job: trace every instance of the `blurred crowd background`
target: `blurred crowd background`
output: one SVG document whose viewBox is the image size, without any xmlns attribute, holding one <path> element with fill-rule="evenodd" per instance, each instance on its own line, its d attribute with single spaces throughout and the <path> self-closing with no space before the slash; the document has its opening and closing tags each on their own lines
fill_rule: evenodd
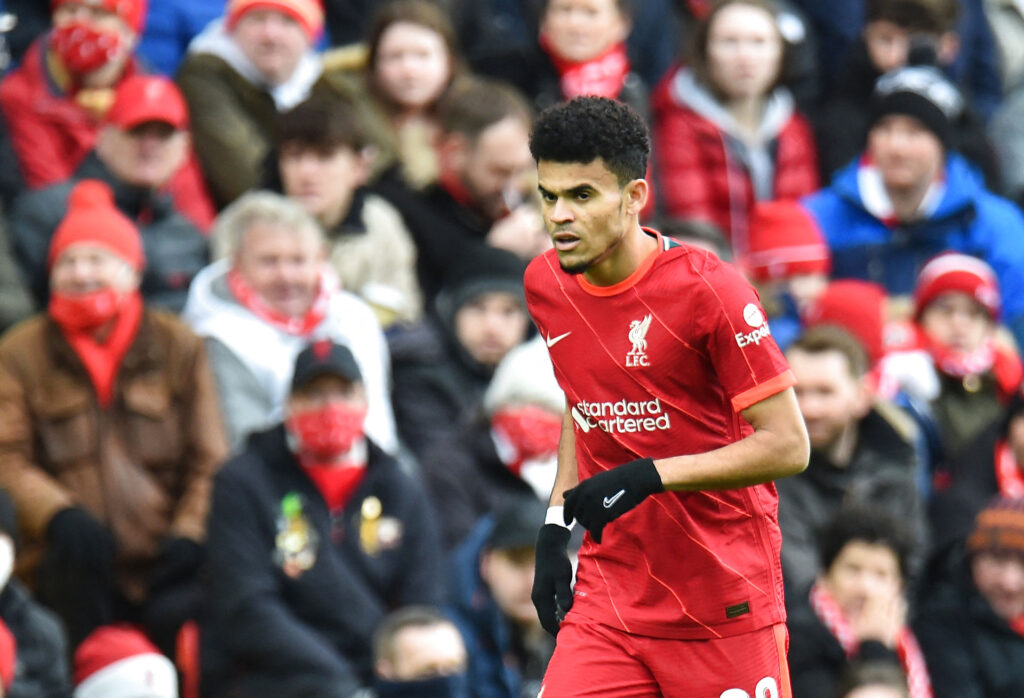
<svg viewBox="0 0 1024 698">
<path fill-rule="evenodd" d="M 1024 372 L 1024 1 L 1004 0 L 2 0 L 0 14 L 0 673 L 3 695 L 29 697 L 535 696 L 553 647 L 530 603 L 535 535 L 544 518 L 565 404 L 543 344 L 526 312 L 521 276 L 529 260 L 548 249 L 529 144 L 532 119 L 547 106 L 585 94 L 623 100 L 646 118 L 653 142 L 644 225 L 738 265 L 760 294 L 771 334 L 790 360 L 813 451 L 807 471 L 777 483 L 790 633 L 790 668 L 795 698 L 1020 698 L 1024 690 Z"/>
</svg>

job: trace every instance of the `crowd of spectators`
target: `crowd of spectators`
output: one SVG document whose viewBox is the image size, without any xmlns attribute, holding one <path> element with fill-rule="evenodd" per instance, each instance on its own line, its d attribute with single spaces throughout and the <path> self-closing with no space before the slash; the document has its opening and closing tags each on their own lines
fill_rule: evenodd
<svg viewBox="0 0 1024 698">
<path fill-rule="evenodd" d="M 554 644 L 532 608 L 533 546 L 553 479 L 565 402 L 544 347 L 527 314 L 521 276 L 528 261 L 550 247 L 540 214 L 528 135 L 538 110 L 581 94 L 626 101 L 649 123 L 653 145 L 647 225 L 734 262 L 760 293 L 773 338 L 787 354 L 812 448 L 808 470 L 777 483 L 795 698 L 1018 698 L 1024 694 L 1024 215 L 1024 2 L 993 0 L 0 0 L 0 686 L 0 695 L 31 698 L 148 696 L 521 698 L 536 695 Z"/>
</svg>

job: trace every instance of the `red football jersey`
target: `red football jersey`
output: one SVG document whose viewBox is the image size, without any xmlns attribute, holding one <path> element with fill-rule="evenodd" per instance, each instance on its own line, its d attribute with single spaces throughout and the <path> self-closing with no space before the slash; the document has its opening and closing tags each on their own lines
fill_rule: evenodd
<svg viewBox="0 0 1024 698">
<path fill-rule="evenodd" d="M 611 287 L 598 287 L 562 271 L 553 249 L 534 259 L 524 275 L 529 310 L 546 341 L 558 381 L 566 395 L 575 424 L 576 454 L 580 481 L 600 471 L 642 457 L 659 458 L 710 451 L 743 438 L 754 431 L 738 412 L 796 383 L 772 336 L 756 293 L 736 269 L 705 250 L 678 244 L 653 232 L 660 245 L 630 277 Z M 637 635 L 704 640 L 743 633 L 785 621 L 776 489 L 771 483 L 732 490 L 658 493 L 605 527 L 600 546 L 587 534 L 580 552 L 572 612 Z"/>
</svg>

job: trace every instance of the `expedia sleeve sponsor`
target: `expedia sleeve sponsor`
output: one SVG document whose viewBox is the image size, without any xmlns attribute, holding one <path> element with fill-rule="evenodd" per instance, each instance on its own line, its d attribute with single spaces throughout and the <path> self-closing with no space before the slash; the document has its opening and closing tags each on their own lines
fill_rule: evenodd
<svg viewBox="0 0 1024 698">
<path fill-rule="evenodd" d="M 766 337 L 770 336 L 771 333 L 769 324 L 765 322 L 761 326 L 748 333 L 738 332 L 734 335 L 738 346 L 742 348 L 752 344 L 757 346 Z"/>
<path fill-rule="evenodd" d="M 632 433 L 651 432 L 671 429 L 670 416 L 664 411 L 659 399 L 639 401 L 630 401 L 623 399 L 613 402 L 595 402 L 579 401 L 572 407 L 571 414 L 579 427 L 585 434 L 595 427 L 609 433 Z"/>
</svg>

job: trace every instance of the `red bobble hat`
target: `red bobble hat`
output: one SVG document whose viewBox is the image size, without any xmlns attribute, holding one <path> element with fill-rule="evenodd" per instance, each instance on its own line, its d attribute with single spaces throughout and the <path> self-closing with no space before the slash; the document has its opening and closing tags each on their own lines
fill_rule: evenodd
<svg viewBox="0 0 1024 698">
<path fill-rule="evenodd" d="M 999 319 L 1001 304 L 1001 295 L 996 275 L 990 266 L 979 258 L 963 254 L 950 252 L 939 255 L 928 262 L 920 271 L 914 293 L 915 309 L 915 319 L 919 319 L 926 307 L 942 294 L 949 292 L 961 292 L 972 298 L 984 307 L 994 322 Z"/>
<path fill-rule="evenodd" d="M 146 637 L 142 632 L 129 625 L 111 625 L 98 628 L 82 641 L 74 654 L 74 698 L 134 698 L 138 696 L 157 698 L 178 698 L 177 674 L 173 663 L 161 653 Z"/>
<path fill-rule="evenodd" d="M 785 279 L 798 274 L 821 273 L 827 275 L 831 269 L 831 255 L 820 229 L 807 211 L 795 201 L 777 200 L 756 203 L 752 212 L 749 226 L 748 251 L 740 261 L 747 272 L 756 281 L 767 281 Z"/>
<path fill-rule="evenodd" d="M 52 0 L 51 4 L 52 12 L 64 4 L 73 4 L 99 8 L 118 15 L 128 25 L 133 29 L 136 34 L 141 34 L 144 26 L 147 10 L 147 0 Z"/>
<path fill-rule="evenodd" d="M 110 187 L 101 181 L 87 179 L 78 183 L 70 193 L 68 211 L 51 240 L 48 259 L 48 268 L 52 268 L 54 262 L 65 249 L 76 244 L 91 244 L 109 249 L 129 263 L 137 271 L 141 271 L 145 262 L 141 238 L 135 224 L 116 208 Z"/>
<path fill-rule="evenodd" d="M 845 279 L 831 282 L 818 300 L 808 308 L 803 317 L 804 324 L 808 327 L 818 325 L 836 325 L 848 331 L 861 342 L 873 365 L 885 354 L 884 331 L 888 315 L 886 291 L 877 284 L 859 280 Z"/>
<path fill-rule="evenodd" d="M 228 30 L 232 30 L 240 18 L 249 10 L 256 9 L 276 10 L 289 16 L 301 25 L 307 35 L 311 40 L 319 34 L 323 27 L 324 19 L 322 0 L 230 0 L 226 12 L 226 26 Z"/>
</svg>

